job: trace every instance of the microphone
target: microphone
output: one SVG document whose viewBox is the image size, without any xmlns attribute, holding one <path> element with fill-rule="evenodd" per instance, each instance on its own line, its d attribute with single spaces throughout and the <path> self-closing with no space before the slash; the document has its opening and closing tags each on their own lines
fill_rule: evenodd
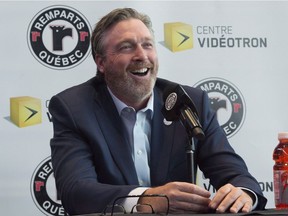
<svg viewBox="0 0 288 216">
<path fill-rule="evenodd" d="M 203 140 L 205 137 L 202 127 L 199 121 L 198 114 L 197 110 L 193 101 L 188 95 L 181 85 L 177 84 L 173 84 L 167 88 L 164 92 L 163 97 L 164 101 L 164 105 L 161 111 L 167 121 L 174 121 L 180 119 L 181 123 L 185 127 L 187 132 L 190 136 L 195 137 L 200 140 Z"/>
</svg>

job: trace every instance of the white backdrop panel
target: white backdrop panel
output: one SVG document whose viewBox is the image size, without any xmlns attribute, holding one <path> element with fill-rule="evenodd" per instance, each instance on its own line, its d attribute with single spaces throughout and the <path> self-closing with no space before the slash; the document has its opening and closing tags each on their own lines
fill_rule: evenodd
<svg viewBox="0 0 288 216">
<path fill-rule="evenodd" d="M 90 54 L 81 64 L 67 70 L 56 70 L 46 67 L 33 57 L 28 47 L 27 33 L 31 20 L 43 9 L 55 5 L 72 7 L 85 16 L 92 28 L 99 18 L 111 10 L 118 7 L 133 7 L 149 15 L 153 22 L 160 63 L 159 76 L 192 86 L 205 79 L 219 78 L 233 84 L 242 94 L 245 103 L 246 115 L 241 128 L 229 139 L 233 147 L 246 161 L 250 171 L 259 181 L 265 195 L 269 199 L 267 207 L 274 207 L 274 198 L 273 191 L 269 186 L 272 182 L 272 152 L 277 142 L 277 133 L 281 131 L 288 131 L 287 123 L 288 119 L 287 110 L 288 105 L 287 64 L 287 52 L 288 48 L 287 37 L 288 3 L 284 1 L 234 1 L 230 2 L 218 1 L 75 1 L 39 1 L 16 1 L 10 2 L 0 2 L 0 23 L 2 30 L 0 38 L 1 77 L 0 82 L 0 129 L 1 139 L 0 164 L 0 209 L 2 215 L 43 215 L 44 213 L 38 209 L 32 198 L 30 185 L 32 176 L 37 166 L 50 155 L 49 139 L 52 135 L 52 126 L 47 116 L 47 109 L 46 105 L 51 96 L 68 87 L 85 81 L 94 75 L 97 70 Z M 10 97 L 30 96 L 41 99 L 42 111 L 42 123 L 28 127 L 20 128 L 10 121 Z M 191 25 L 193 30 L 194 48 L 177 52 L 172 52 L 164 46 L 164 23 L 181 22 Z M 242 44 L 232 47 L 222 46 L 208 47 L 206 43 L 201 45 L 204 39 L 216 38 L 218 42 L 221 38 L 235 40 L 239 38 L 254 38 L 266 40 L 267 46 L 246 47 Z M 222 26 L 231 28 L 230 33 L 220 32 L 204 34 L 201 30 L 204 26 L 209 27 Z M 207 180 L 203 180 L 200 175 L 199 180 L 200 185 L 207 184 Z"/>
</svg>

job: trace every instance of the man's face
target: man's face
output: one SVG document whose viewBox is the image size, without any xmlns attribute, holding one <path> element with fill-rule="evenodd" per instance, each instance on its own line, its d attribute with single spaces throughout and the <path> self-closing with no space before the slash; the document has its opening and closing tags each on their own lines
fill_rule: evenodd
<svg viewBox="0 0 288 216">
<path fill-rule="evenodd" d="M 104 74 L 106 82 L 113 93 L 115 95 L 126 104 L 132 106 L 144 106 L 150 96 L 155 83 L 158 71 L 158 59 L 153 37 L 151 33 L 144 23 L 137 19 L 130 19 L 119 22 L 108 31 L 105 36 L 104 43 L 105 50 L 104 53 L 104 57 L 96 56 L 96 61 L 98 69 Z"/>
</svg>

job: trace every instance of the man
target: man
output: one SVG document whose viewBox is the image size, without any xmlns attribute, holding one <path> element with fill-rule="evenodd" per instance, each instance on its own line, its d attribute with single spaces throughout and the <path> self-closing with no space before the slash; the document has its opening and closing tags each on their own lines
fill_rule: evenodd
<svg viewBox="0 0 288 216">
<path fill-rule="evenodd" d="M 199 118 L 206 136 L 203 141 L 195 142 L 195 161 L 217 191 L 214 197 L 210 199 L 210 193 L 203 188 L 189 182 L 187 168 L 185 148 L 189 140 L 186 131 L 180 121 L 175 121 L 170 124 L 165 123 L 161 110 L 163 106 L 163 91 L 169 85 L 168 81 L 156 77 L 159 68 L 152 27 L 149 17 L 130 8 L 114 9 L 99 21 L 93 32 L 91 40 L 93 57 L 97 66 L 97 76 L 86 82 L 66 90 L 51 98 L 49 110 L 53 117 L 54 136 L 51 140 L 52 160 L 57 189 L 64 207 L 69 214 L 79 214 L 101 212 L 117 198 L 129 195 L 163 195 L 168 196 L 170 213 L 206 212 L 213 210 L 217 212 L 248 212 L 254 209 L 264 209 L 266 202 L 256 180 L 250 175 L 244 162 L 233 150 L 217 121 L 215 113 L 210 109 L 207 94 L 203 91 L 186 86 L 183 87 L 194 102 L 199 113 Z M 136 204 L 140 205 L 138 211 L 150 211 L 146 205 L 151 206 L 157 213 L 167 212 L 167 200 L 151 196 L 143 196 L 138 199 L 124 199 L 121 203 L 126 209 Z"/>
</svg>

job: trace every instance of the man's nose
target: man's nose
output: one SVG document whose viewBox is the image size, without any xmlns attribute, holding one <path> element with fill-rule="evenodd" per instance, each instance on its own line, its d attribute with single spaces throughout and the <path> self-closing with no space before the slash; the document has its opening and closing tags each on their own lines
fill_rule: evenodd
<svg viewBox="0 0 288 216">
<path fill-rule="evenodd" d="M 135 50 L 133 59 L 136 60 L 147 60 L 148 58 L 147 52 L 140 44 L 138 45 L 137 46 Z"/>
</svg>

